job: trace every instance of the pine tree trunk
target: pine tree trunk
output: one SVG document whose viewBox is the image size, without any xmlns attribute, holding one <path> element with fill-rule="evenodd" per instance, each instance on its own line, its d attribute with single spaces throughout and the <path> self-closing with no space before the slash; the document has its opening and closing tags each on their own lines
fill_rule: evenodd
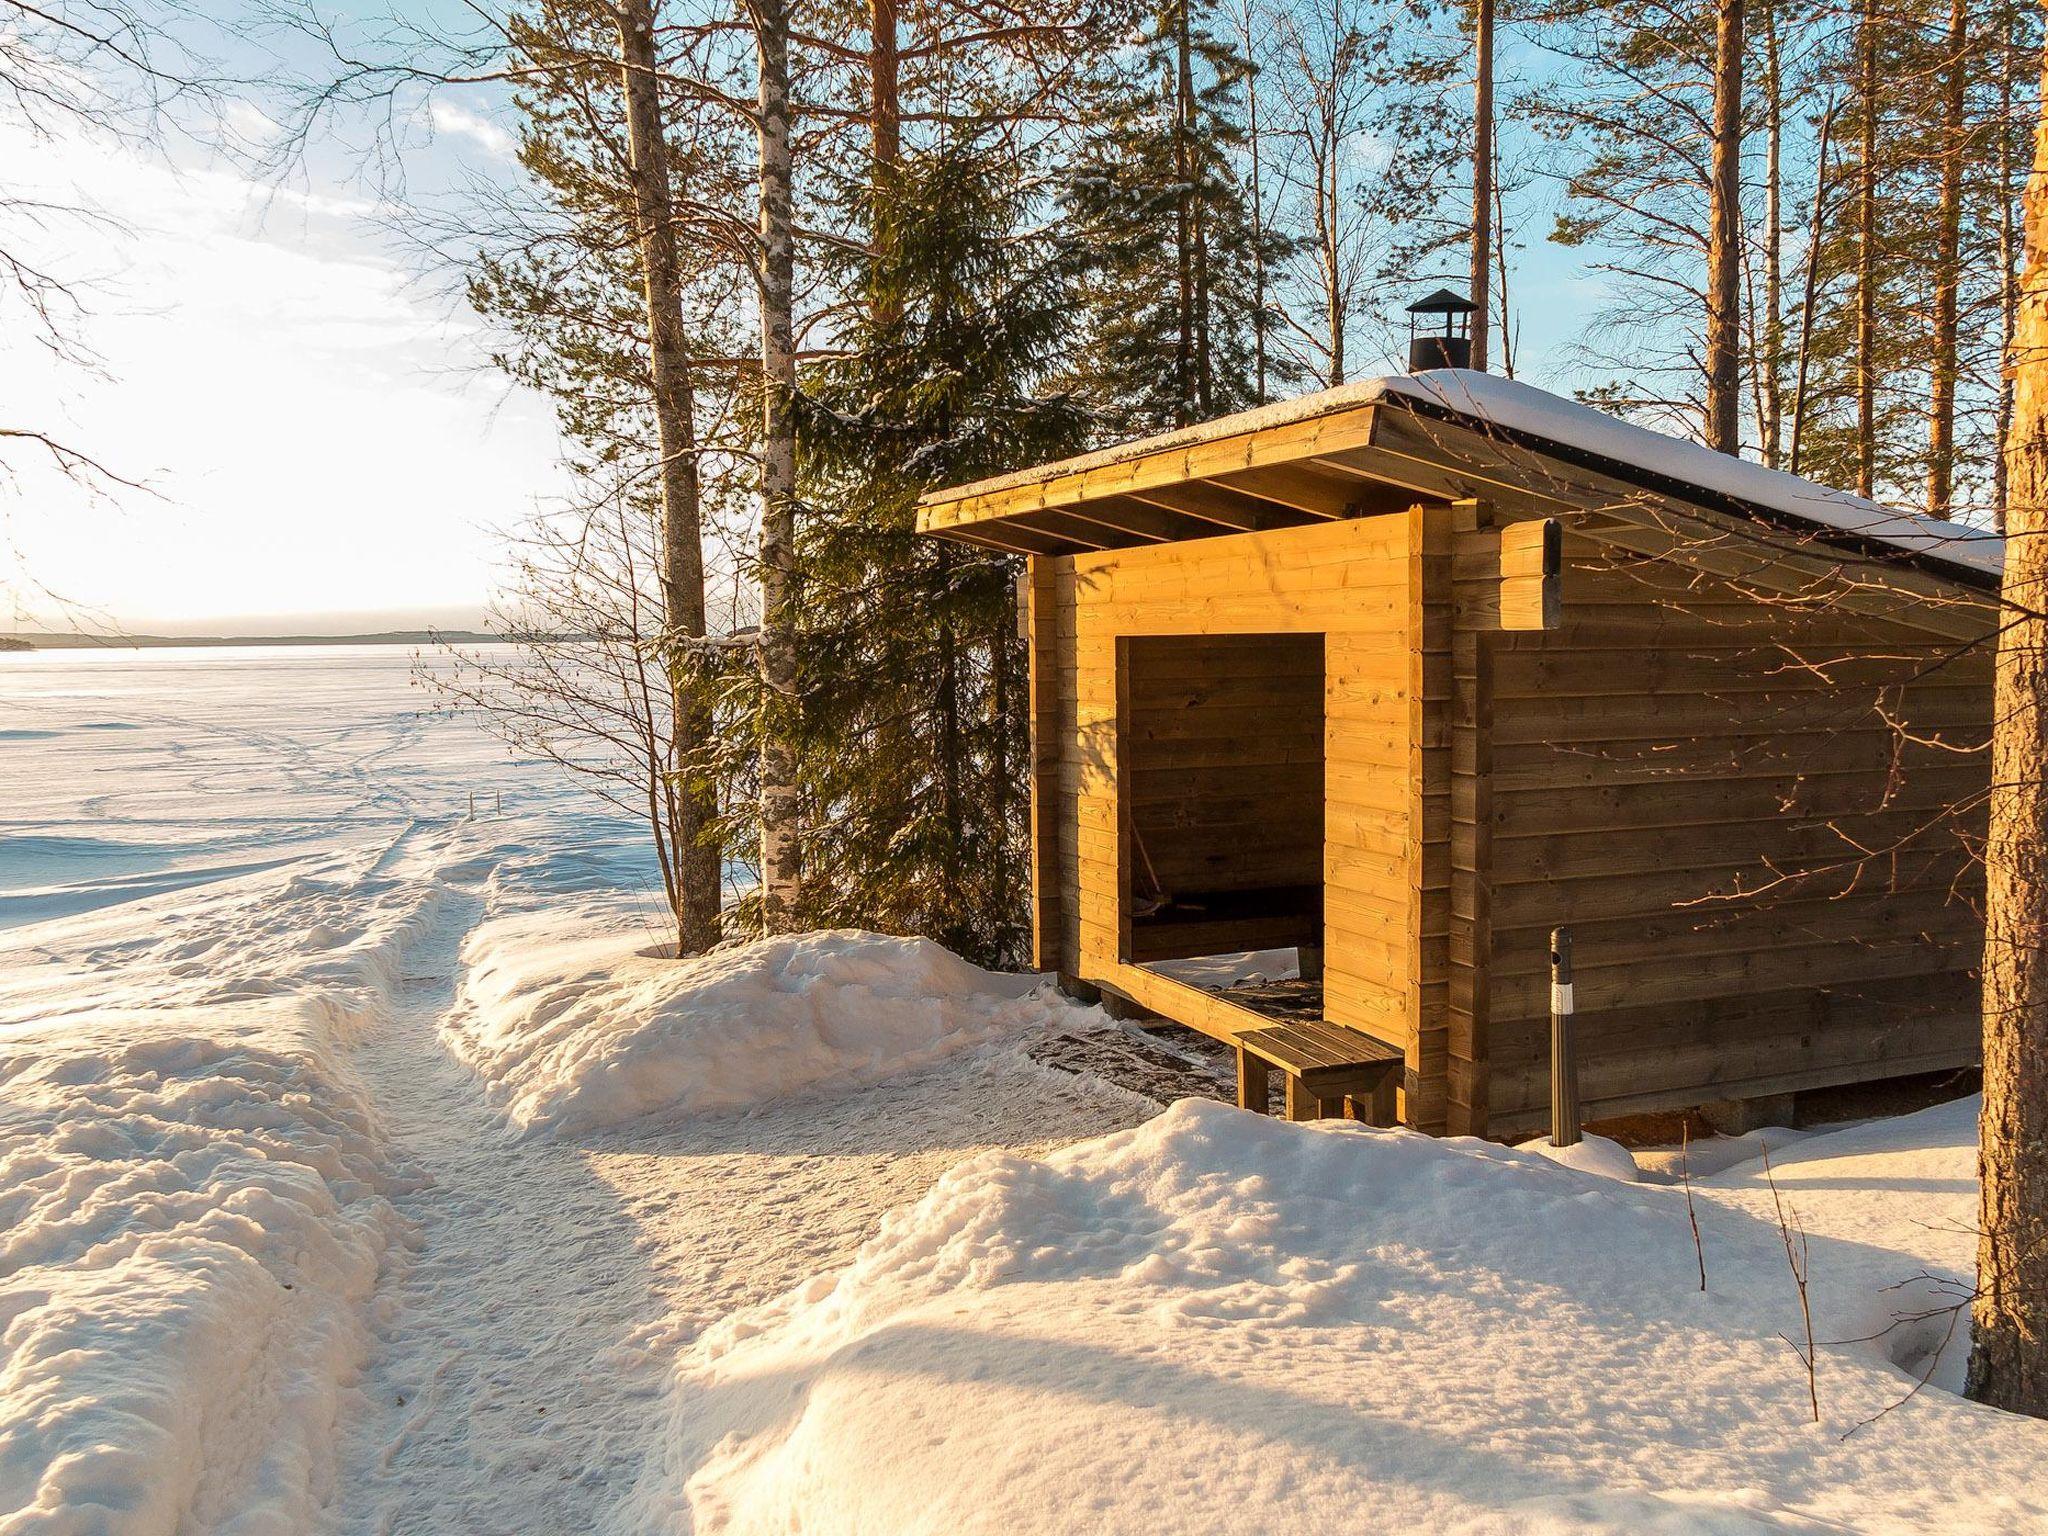
<svg viewBox="0 0 2048 1536">
<path fill-rule="evenodd" d="M 1475 0 L 1475 80 L 1473 166 L 1473 202 L 1470 274 L 1471 298 L 1476 307 L 1471 318 L 1471 368 L 1481 372 L 1488 370 L 1491 276 L 1493 245 L 1494 176 L 1493 117 L 1494 71 L 1493 62 L 1494 0 Z"/>
<path fill-rule="evenodd" d="M 1706 362 L 1706 434 L 1708 445 L 1728 455 L 1740 453 L 1740 375 L 1739 354 L 1741 330 L 1740 273 L 1742 104 L 1744 46 L 1744 0 L 1717 0 L 1713 109 L 1714 131 L 1710 172 Z"/>
<path fill-rule="evenodd" d="M 1021 746 L 1027 758 L 1029 751 L 1028 726 L 1020 743 L 1013 728 L 1013 700 L 1017 699 L 1013 642 L 1000 630 L 990 637 L 991 700 L 994 720 L 990 758 L 990 788 L 987 802 L 992 825 L 1000 830 L 992 871 L 987 871 L 981 886 L 990 899 L 977 905 L 987 914 L 990 931 L 1006 935 L 1017 928 L 1008 903 L 1021 902 L 1032 878 L 1022 850 L 1028 846 L 1028 834 L 1024 830 L 1029 814 L 1029 801 L 1016 795 L 1012 782 L 1018 755 L 1012 746 Z M 1005 942 L 1001 957 L 1006 963 L 1019 964 L 1028 962 L 1028 946 Z M 1025 601 L 1020 589 L 1017 601 Z"/>
<path fill-rule="evenodd" d="M 897 0 L 870 0 L 870 74 L 872 157 L 877 170 L 894 167 L 900 156 L 900 124 L 898 14 Z"/>
<path fill-rule="evenodd" d="M 962 670 L 958 638 L 951 609 L 943 606 L 938 614 L 939 672 L 936 703 L 939 717 L 938 772 L 943 845 L 940 856 L 941 896 L 940 923 L 948 929 L 966 924 L 968 916 L 962 894 L 962 850 L 964 839 L 964 787 L 965 769 L 961 712 Z M 951 542 L 942 542 L 938 557 L 941 591 L 950 589 L 954 560 Z"/>
<path fill-rule="evenodd" d="M 1262 133 L 1257 85 L 1258 71 L 1254 68 L 1245 71 L 1249 187 L 1252 239 L 1254 378 L 1256 394 L 1254 404 L 1262 406 L 1269 400 L 1269 371 L 1267 330 L 1268 278 L 1263 196 Z M 1256 39 L 1253 29 L 1254 11 L 1246 0 L 1242 41 L 1246 60 L 1252 59 Z"/>
<path fill-rule="evenodd" d="M 2000 103 L 1997 131 L 1999 304 L 2001 357 L 2012 357 L 2019 293 L 2015 264 L 2017 237 L 2014 205 L 2022 190 L 2014 185 L 2018 158 L 2012 146 L 2019 87 L 2019 49 L 2012 43 L 2018 23 L 2015 5 L 2002 5 L 1998 22 Z M 2010 440 L 2013 415 L 2013 382 L 2008 371 L 2002 369 L 1997 398 L 1996 431 L 2000 444 Z M 1993 507 L 1994 525 L 2001 534 L 2005 531 L 2008 481 L 2007 460 L 2002 453 L 1994 461 Z"/>
<path fill-rule="evenodd" d="M 871 190 L 874 196 L 874 227 L 869 232 L 878 252 L 891 237 L 883 222 L 888 215 L 888 182 L 901 158 L 900 60 L 897 0 L 870 0 L 870 82 Z M 901 317 L 895 297 L 872 288 L 872 318 L 878 327 L 886 327 Z"/>
<path fill-rule="evenodd" d="M 1987 875 L 1979 1280 L 1967 1390 L 1974 1399 L 2048 1418 L 2048 620 L 2041 617 L 2048 604 L 2048 118 L 2037 135 L 2026 205 L 2026 271 L 2014 345 L 2007 364 L 2016 385 L 2012 429 L 2005 446 L 2010 488 L 2003 588 L 2005 607 L 1997 654 L 1993 717 L 1991 814 L 1985 856 Z"/>
<path fill-rule="evenodd" d="M 636 236 L 639 244 L 650 347 L 651 381 L 660 465 L 662 536 L 661 586 L 665 615 L 663 650 L 671 697 L 671 759 L 665 769 L 671 808 L 663 817 L 672 844 L 666 861 L 679 953 L 698 953 L 718 942 L 721 898 L 720 859 L 708 833 L 718 814 L 716 790 L 695 757 L 712 732 L 711 709 L 691 645 L 705 634 L 700 482 L 695 430 L 693 382 L 682 318 L 679 270 L 669 169 L 658 85 L 653 0 L 621 0 L 617 15 Z"/>
<path fill-rule="evenodd" d="M 1930 516 L 1947 517 L 1952 503 L 1955 460 L 1954 439 L 1958 374 L 1958 305 L 1961 270 L 1962 188 L 1966 139 L 1967 73 L 1967 0 L 1951 0 L 1939 147 L 1939 178 L 1932 324 L 1926 509 Z"/>
<path fill-rule="evenodd" d="M 1759 438 L 1762 461 L 1770 468 L 1779 468 L 1783 436 L 1783 375 L 1785 344 L 1782 261 L 1783 253 L 1782 181 L 1783 177 L 1783 78 L 1776 0 L 1763 0 L 1766 71 L 1766 136 L 1764 261 L 1765 269 L 1761 358 L 1758 367 L 1760 382 Z"/>
<path fill-rule="evenodd" d="M 758 69 L 761 379 L 763 426 L 760 453 L 759 577 L 761 606 L 759 653 L 764 715 L 759 764 L 761 915 L 765 933 L 785 932 L 795 919 L 800 890 L 799 799 L 790 737 L 799 700 L 793 630 L 795 465 L 792 407 L 796 381 L 793 330 L 792 140 L 789 93 L 789 31 L 785 0 L 753 0 Z"/>
<path fill-rule="evenodd" d="M 1876 0 L 1864 0 L 1858 31 L 1860 118 L 1861 139 L 1857 199 L 1858 254 L 1855 331 L 1855 364 L 1857 493 L 1867 498 L 1874 494 L 1876 445 L 1877 201 L 1877 123 L 1879 86 Z"/>
</svg>

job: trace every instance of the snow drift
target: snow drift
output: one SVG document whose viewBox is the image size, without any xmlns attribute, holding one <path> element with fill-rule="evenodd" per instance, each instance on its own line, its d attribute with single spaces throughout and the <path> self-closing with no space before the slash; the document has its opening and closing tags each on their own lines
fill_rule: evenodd
<svg viewBox="0 0 2048 1536">
<path fill-rule="evenodd" d="M 510 1123 L 526 1133 L 579 1134 L 656 1113 L 743 1110 L 783 1096 L 862 1084 L 931 1063 L 962 1049 L 1055 1021 L 1077 1010 L 1032 978 L 987 973 L 929 941 L 849 931 L 821 932 L 759 941 L 680 961 L 662 956 L 649 936 L 618 933 L 616 914 L 593 914 L 565 936 L 560 913 L 501 916 L 482 925 L 466 943 L 463 993 L 445 1029 L 451 1047 L 477 1070 Z"/>
<path fill-rule="evenodd" d="M 1740 1170 L 1698 1196 L 1710 1285 L 1702 1294 L 1682 1189 L 1596 1178 L 1525 1152 L 1336 1124 L 1297 1126 L 1189 1100 L 1144 1125 L 1036 1159 L 991 1153 L 954 1169 L 917 1205 L 891 1213 L 851 1267 L 713 1329 L 680 1380 L 672 1435 L 625 1522 L 636 1529 L 708 1532 L 1221 1531 L 1371 1527 L 1486 1533 L 2048 1530 L 2047 1425 L 1999 1414 L 1932 1389 L 1905 1401 L 1916 1378 L 1893 1361 L 1894 1342 L 1868 1327 L 1893 1283 L 1952 1253 L 1922 1218 L 1969 1201 L 1970 1107 L 1897 1122 L 1889 1143 L 1849 1140 L 1839 1177 L 1817 1137 L 1776 1175 L 1811 1229 L 1824 1424 L 1810 1422 L 1805 1371 L 1782 1335 L 1798 1336 L 1798 1304 L 1762 1181 Z M 1890 1191 L 1867 1190 L 1878 1157 Z"/>
<path fill-rule="evenodd" d="M 204 902 L 128 909 L 18 930 L 0 957 L 0 1532 L 165 1533 L 183 1529 L 302 1530 L 333 1485 L 333 1434 L 345 1386 L 369 1347 L 364 1311 L 399 1225 L 389 1198 L 401 1176 L 387 1165 L 366 1103 L 339 1055 L 340 1044 L 377 1020 L 400 959 L 432 908 L 431 890 L 367 877 L 370 857 L 221 885 Z"/>
</svg>

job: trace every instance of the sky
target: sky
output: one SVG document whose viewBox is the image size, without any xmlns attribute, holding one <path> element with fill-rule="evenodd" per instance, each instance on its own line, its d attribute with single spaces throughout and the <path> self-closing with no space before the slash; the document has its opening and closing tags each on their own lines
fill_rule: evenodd
<svg viewBox="0 0 2048 1536">
<path fill-rule="evenodd" d="M 27 339 L 15 315 L 0 313 L 0 423 L 32 423 L 82 447 L 148 490 L 93 498 L 33 458 L 11 453 L 12 480 L 0 480 L 0 631 L 85 627 L 145 633 L 341 632 L 481 623 L 498 571 L 503 532 L 567 489 L 551 409 L 487 367 L 479 324 L 448 291 L 447 274 L 422 274 L 360 178 L 301 175 L 280 186 L 217 156 L 77 138 L 40 139 L 0 116 L 0 158 L 11 188 L 94 210 L 94 219 L 52 218 L 19 239 L 58 270 L 89 275 L 81 337 L 102 362 L 96 373 L 63 364 Z M 1515 259 L 1523 377 L 1558 386 L 1569 381 L 1559 364 L 1576 322 L 1598 305 L 1597 286 L 1538 236 Z M 414 185 L 513 175 L 511 130 L 485 99 L 442 96 L 422 108 L 405 171 Z M 254 146 L 276 129 L 256 106 L 232 106 L 228 126 Z M 339 160 L 316 149 L 308 166 Z"/>
<path fill-rule="evenodd" d="M 11 455 L 21 472 L 0 490 L 0 631 L 82 623 L 152 633 L 396 627 L 479 622 L 494 581 L 501 530 L 565 487 L 552 411 L 486 368 L 476 321 L 400 253 L 382 209 L 359 187 L 281 187 L 220 162 L 175 166 L 131 146 L 73 138 L 48 142 L 0 120 L 0 164 L 27 168 L 30 189 L 54 202 L 86 204 L 107 220 L 48 219 L 30 241 L 59 271 L 90 273 L 81 336 L 100 360 L 97 376 L 47 356 L 11 317 L 0 346 L 0 421 L 37 423 L 149 489 L 93 499 L 29 456 Z M 511 150 L 504 129 L 448 103 L 432 154 L 489 167 Z M 254 136 L 269 130 L 256 109 L 241 107 L 241 129 Z"/>
</svg>

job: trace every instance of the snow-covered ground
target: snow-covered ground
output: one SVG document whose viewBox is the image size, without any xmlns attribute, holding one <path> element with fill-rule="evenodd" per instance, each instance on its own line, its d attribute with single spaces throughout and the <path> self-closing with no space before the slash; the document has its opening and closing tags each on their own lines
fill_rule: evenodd
<svg viewBox="0 0 2048 1536">
<path fill-rule="evenodd" d="M 1798 1303 L 1761 1163 L 1728 1173 L 1696 1191 L 1709 1284 L 1702 1294 L 1683 1188 L 1616 1183 L 1498 1147 L 1336 1125 L 1297 1127 L 1190 1100 L 1141 1126 L 1035 1159 L 997 1153 L 952 1171 L 919 1205 L 893 1214 L 851 1267 L 720 1325 L 686 1363 L 664 1472 L 642 1489 L 642 1529 L 714 1531 L 1255 1531 L 1341 1527 L 1471 1532 L 2034 1531 L 2048 1529 L 2047 1426 L 1973 1406 L 1936 1387 L 1905 1400 L 1948 1315 L 1880 1330 L 1956 1298 L 1920 1275 L 1964 1272 L 1973 1104 L 1806 1142 L 1776 1164 L 1776 1181 L 1809 1230 L 1822 1422 L 1812 1423 L 1805 1372 L 1786 1337 L 1803 1340 Z M 1961 1362 L 1960 1332 L 1936 1377 L 1951 1387 Z"/>
<path fill-rule="evenodd" d="M 0 658 L 0 1225 L 0 1532 L 1260 1531 L 1316 1525 L 1480 1532 L 2048 1531 L 2048 1429 L 1956 1398 L 1965 1337 L 1951 1308 L 1972 1260 L 1973 1103 L 1830 1134 L 1700 1146 L 1690 1197 L 1663 1158 L 1627 1184 L 1523 1151 L 1338 1125 L 1295 1126 L 1192 1100 L 1169 1110 L 1026 1053 L 1049 1030 L 1109 1032 L 1101 1016 L 913 941 L 812 934 L 677 965 L 647 956 L 662 938 L 638 841 L 540 766 L 513 762 L 464 722 L 425 718 L 397 652 Z M 1808 1231 L 1821 1423 L 1812 1423 L 1800 1311 L 1777 1214 L 1781 1198 Z"/>
<path fill-rule="evenodd" d="M 404 652 L 338 649 L 41 655 L 0 659 L 0 923 L 0 1120 L 0 1531 L 587 1531 L 619 1503 L 657 1439 L 677 1349 L 714 1320 L 848 1261 L 888 1207 L 915 1198 L 956 1161 L 991 1147 L 1038 1150 L 1139 1119 L 1145 1100 L 1035 1065 L 1017 1046 L 1070 1008 L 917 942 L 824 935 L 683 968 L 639 958 L 663 933 L 638 835 L 539 764 L 515 762 L 467 722 L 429 716 Z"/>
</svg>

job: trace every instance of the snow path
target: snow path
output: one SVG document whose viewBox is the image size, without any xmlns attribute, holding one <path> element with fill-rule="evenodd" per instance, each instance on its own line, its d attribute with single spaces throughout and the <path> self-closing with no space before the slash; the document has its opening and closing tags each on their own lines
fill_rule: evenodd
<svg viewBox="0 0 2048 1536">
<path fill-rule="evenodd" d="M 1145 1119 L 1155 1107 L 1120 1091 L 1042 1068 L 1013 1047 L 990 1047 L 842 1097 L 783 1102 L 749 1114 L 713 1116 L 566 1141 L 512 1136 L 471 1072 L 448 1053 L 436 1030 L 457 994 L 462 939 L 487 910 L 476 890 L 445 887 L 432 929 L 412 948 L 390 1021 L 353 1053 L 394 1159 L 419 1178 L 395 1203 L 414 1231 L 414 1251 L 379 1288 L 379 1347 L 345 1423 L 331 1529 L 344 1532 L 460 1531 L 585 1532 L 604 1524 L 631 1486 L 663 1424 L 675 1353 L 716 1319 L 848 1263 L 886 1210 L 915 1199 L 961 1159 L 993 1146 L 1030 1153 Z"/>
<path fill-rule="evenodd" d="M 390 1022 L 360 1047 L 354 1058 L 395 1156 L 423 1178 L 397 1205 L 415 1231 L 416 1255 L 380 1288 L 381 1347 L 362 1384 L 362 1406 L 345 1430 L 337 1513 L 348 1530 L 588 1530 L 637 1460 L 637 1442 L 618 1430 L 661 1387 L 646 1361 L 616 1357 L 621 1338 L 653 1320 L 658 1302 L 636 1257 L 633 1227 L 573 1148 L 541 1142 L 512 1143 L 469 1072 L 444 1053 L 434 1031 L 453 997 L 460 940 L 484 910 L 478 895 L 452 888 L 441 899 L 435 925 L 412 952 Z"/>
</svg>

